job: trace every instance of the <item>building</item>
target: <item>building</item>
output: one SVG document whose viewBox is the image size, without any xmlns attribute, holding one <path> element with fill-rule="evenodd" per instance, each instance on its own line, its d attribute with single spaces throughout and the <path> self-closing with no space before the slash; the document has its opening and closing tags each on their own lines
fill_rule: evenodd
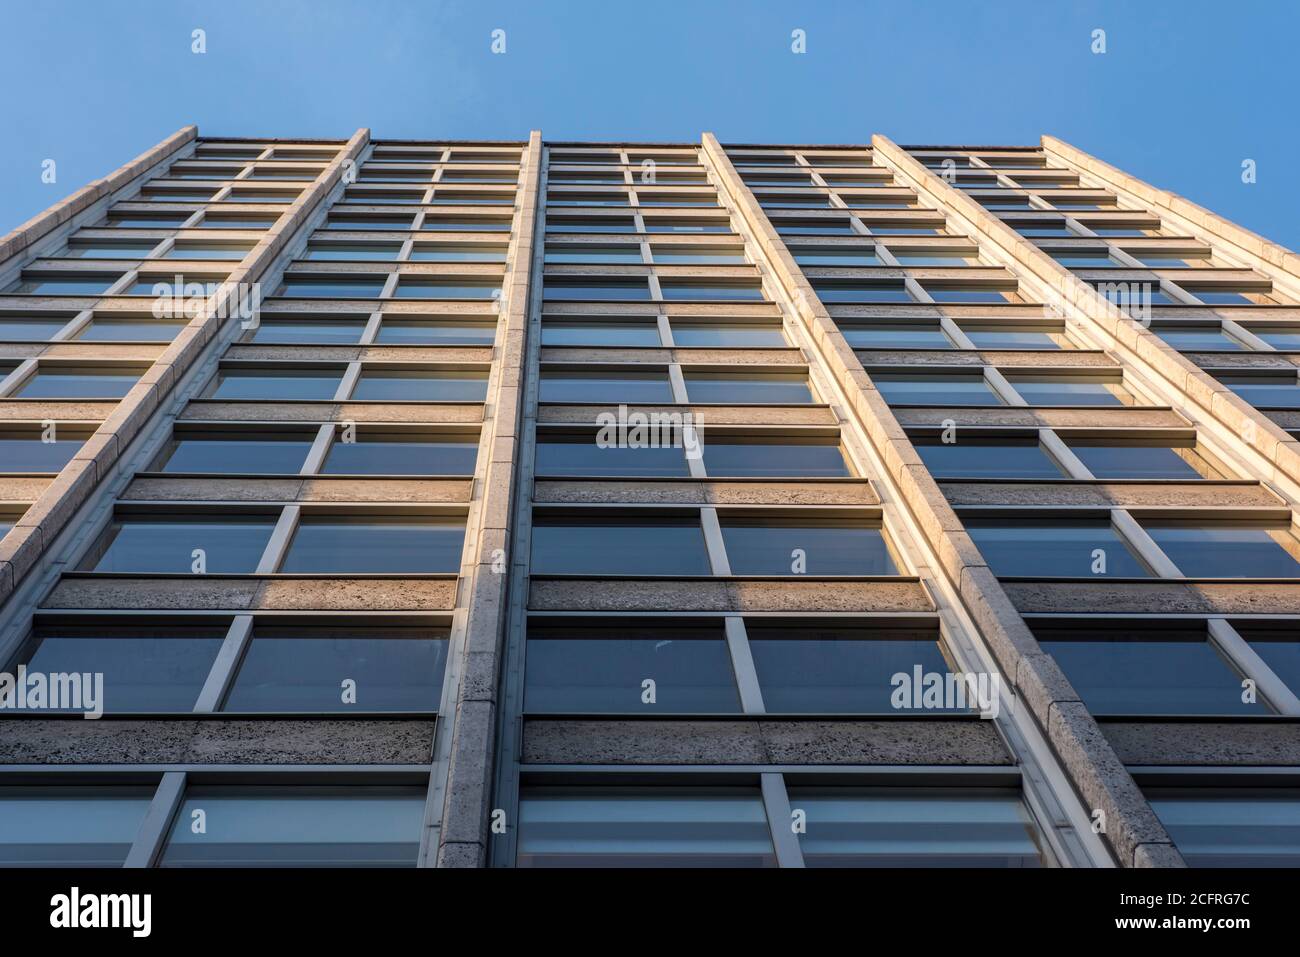
<svg viewBox="0 0 1300 957">
<path fill-rule="evenodd" d="M 1124 866 L 1300 864 L 1300 543 L 1292 527 L 1300 484 L 1300 257 L 1049 136 L 1036 146 L 800 146 L 682 143 L 450 142 L 205 138 L 189 127 L 0 239 L 0 700 L 0 851 L 0 862 L 159 866 L 298 863 L 446 866 L 596 864 Z"/>
</svg>

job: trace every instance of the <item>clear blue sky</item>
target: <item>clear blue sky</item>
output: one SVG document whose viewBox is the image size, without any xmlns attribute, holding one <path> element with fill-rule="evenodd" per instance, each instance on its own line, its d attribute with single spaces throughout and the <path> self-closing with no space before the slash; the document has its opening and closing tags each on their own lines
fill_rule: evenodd
<svg viewBox="0 0 1300 957">
<path fill-rule="evenodd" d="M 0 106 L 0 234 L 184 125 L 196 122 L 202 134 L 344 137 L 366 124 L 376 137 L 521 139 L 536 127 L 549 139 L 697 140 L 704 129 L 727 141 L 863 143 L 879 131 L 902 143 L 1028 144 L 1049 131 L 1157 185 L 1172 189 L 1294 249 L 1300 246 L 1294 164 L 1300 156 L 1294 76 L 1300 7 L 1294 0 L 1064 2 L 1060 0 L 785 2 L 762 0 L 549 0 L 531 3 L 304 0 L 0 1 L 0 60 L 9 86 Z M 191 30 L 206 30 L 207 54 L 191 53 Z M 41 183 L 41 163 L 56 159 L 58 183 Z M 506 54 L 491 53 L 491 31 L 506 30 Z M 1242 184 L 1241 162 L 1257 162 L 1258 183 Z M 806 30 L 807 53 L 791 53 L 793 29 Z M 1107 53 L 1093 54 L 1091 32 L 1105 29 Z"/>
</svg>

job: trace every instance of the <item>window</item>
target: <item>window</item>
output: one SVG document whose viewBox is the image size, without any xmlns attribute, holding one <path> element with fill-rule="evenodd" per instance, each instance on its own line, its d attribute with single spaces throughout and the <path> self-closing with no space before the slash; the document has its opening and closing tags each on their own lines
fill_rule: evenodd
<svg viewBox="0 0 1300 957">
<path fill-rule="evenodd" d="M 1300 542 L 1288 529 L 1228 524 L 1195 526 L 1183 523 L 1151 523 L 1144 523 L 1145 529 L 1185 576 L 1193 578 L 1300 578 Z"/>
<path fill-rule="evenodd" d="M 286 573 L 330 574 L 437 573 L 455 572 L 459 568 L 465 531 L 463 518 L 392 515 L 323 513 L 302 515 L 279 572 Z"/>
<path fill-rule="evenodd" d="M 405 276 L 397 286 L 394 296 L 400 298 L 493 300 L 498 299 L 501 294 L 501 281 L 479 282 L 440 282 L 418 281 Z"/>
<path fill-rule="evenodd" d="M 620 245 L 602 246 L 591 244 L 574 244 L 568 245 L 548 244 L 545 253 L 545 263 L 626 263 L 641 264 L 643 261 L 640 243 L 628 243 Z"/>
<path fill-rule="evenodd" d="M 60 275 L 38 275 L 24 276 L 16 285 L 5 291 L 9 294 L 54 295 L 94 296 L 102 295 L 122 277 L 118 274 L 80 277 Z"/>
<path fill-rule="evenodd" d="M 136 625 L 118 625 L 114 622 L 99 626 L 88 625 L 39 627 L 30 651 L 20 658 L 30 672 L 103 675 L 101 708 L 108 714 L 147 713 L 190 713 L 206 681 L 226 634 L 226 624 L 211 625 L 159 626 L 147 622 Z"/>
<path fill-rule="evenodd" d="M 1070 440 L 1070 449 L 1098 479 L 1147 480 L 1220 479 L 1227 477 L 1196 451 L 1194 439 L 1183 444 L 1157 443 L 1142 440 L 1106 439 L 1081 439 Z"/>
<path fill-rule="evenodd" d="M 815 246 L 792 246 L 789 250 L 798 264 L 802 266 L 878 266 L 882 264 L 876 253 L 874 245 L 858 246 L 839 245 L 819 247 Z"/>
<path fill-rule="evenodd" d="M 548 234 L 556 232 L 585 233 L 629 233 L 636 232 L 635 221 L 627 217 L 603 217 L 595 219 L 558 215 L 553 215 L 548 212 L 546 219 Z"/>
<path fill-rule="evenodd" d="M 675 346 L 687 348 L 780 348 L 789 347 L 779 324 L 740 323 L 701 323 L 678 320 L 671 325 Z"/>
<path fill-rule="evenodd" d="M 263 866 L 297 867 L 362 866 L 375 867 L 416 866 L 422 832 L 426 796 L 424 788 L 363 786 L 345 787 L 313 787 L 221 786 L 191 786 L 174 820 L 159 866 L 165 867 L 218 867 Z M 195 834 L 191 826 L 196 811 L 203 811 L 206 831 Z"/>
<path fill-rule="evenodd" d="M 914 301 L 902 283 L 835 283 L 820 280 L 812 283 L 814 291 L 820 300 L 826 303 L 867 303 L 910 302 Z"/>
<path fill-rule="evenodd" d="M 652 253 L 654 261 L 661 264 L 710 265 L 743 264 L 747 262 L 742 247 L 710 247 L 676 245 L 672 246 L 654 246 Z"/>
<path fill-rule="evenodd" d="M 538 575 L 570 574 L 603 576 L 620 575 L 708 576 L 711 571 L 697 514 L 667 513 L 608 514 L 601 511 L 588 515 L 535 513 L 532 537 L 532 572 Z"/>
<path fill-rule="evenodd" d="M 259 433 L 246 430 L 229 430 L 207 429 L 196 431 L 178 430 L 152 465 L 152 470 L 173 473 L 236 474 L 298 474 L 313 444 L 314 433 L 297 432 Z"/>
<path fill-rule="evenodd" d="M 258 344 L 358 344 L 366 326 L 364 319 L 355 321 L 294 319 L 286 321 L 262 321 L 255 330 L 251 342 Z"/>
<path fill-rule="evenodd" d="M 613 624 L 592 623 L 586 619 L 558 622 L 542 618 L 529 624 L 526 660 L 525 712 L 530 714 L 739 713 L 740 703 L 721 620 L 689 621 L 619 619 Z"/>
<path fill-rule="evenodd" d="M 1271 325 L 1249 327 L 1252 333 L 1276 349 L 1282 351 L 1291 351 L 1300 350 L 1300 328 L 1291 326 Z"/>
<path fill-rule="evenodd" d="M 1106 622 L 1104 629 L 1093 626 L 1043 626 L 1035 631 L 1041 645 L 1059 664 L 1092 713 L 1102 715 L 1211 715 L 1264 714 L 1267 710 L 1259 703 L 1242 703 L 1243 683 L 1233 667 L 1208 640 L 1204 624 L 1145 622 L 1138 623 Z"/>
<path fill-rule="evenodd" d="M 1022 518 L 1009 525 L 986 519 L 972 519 L 966 522 L 966 529 L 995 574 L 1000 576 L 1051 577 L 1075 577 L 1146 578 L 1152 575 L 1108 522 L 1100 520 L 1040 520 Z"/>
<path fill-rule="evenodd" d="M 914 438 L 914 445 L 926 467 L 936 479 L 966 478 L 985 479 L 1001 479 L 1005 478 L 1050 480 L 1063 478 L 1067 475 L 1039 444 L 1037 436 L 1023 437 L 958 437 L 957 441 L 945 444 L 939 436 Z"/>
<path fill-rule="evenodd" d="M 56 333 L 66 326 L 71 317 L 40 318 L 32 317 L 22 317 L 8 318 L 0 316 L 0 341 L 47 341 Z"/>
<path fill-rule="evenodd" d="M 1111 380 L 1093 377 L 1078 377 L 1008 376 L 1009 380 L 1021 396 L 1032 406 L 1116 406 L 1136 404 L 1132 395 L 1123 388 L 1118 378 Z"/>
<path fill-rule="evenodd" d="M 249 574 L 255 572 L 275 525 L 275 517 L 267 514 L 246 515 L 217 513 L 188 515 L 144 514 L 131 513 L 118 515 L 80 565 L 80 570 L 131 574 L 194 573 L 200 560 L 208 574 Z"/>
<path fill-rule="evenodd" d="M 411 215 L 393 216 L 367 215 L 362 216 L 346 215 L 334 211 L 325 224 L 325 228 L 352 230 L 409 230 L 413 221 Z M 426 220 L 425 228 L 434 228 Z M 460 229 L 462 225 L 458 224 L 451 228 Z"/>
<path fill-rule="evenodd" d="M 71 242 L 63 253 L 64 256 L 72 258 L 108 259 L 119 259 L 136 260 L 143 259 L 159 244 L 156 239 L 137 242 L 108 243 L 100 242 Z"/>
<path fill-rule="evenodd" d="M 837 438 L 770 437 L 766 436 L 724 435 L 708 432 L 707 441 L 701 441 L 705 469 L 711 478 L 772 477 L 848 477 L 852 476 Z"/>
<path fill-rule="evenodd" d="M 767 713 L 847 714 L 886 714 L 919 709 L 919 688 L 902 695 L 903 684 L 894 677 L 902 674 L 911 682 L 918 667 L 922 674 L 948 675 L 952 670 L 941 650 L 936 631 L 917 628 L 898 628 L 860 622 L 763 619 L 746 619 L 747 636 Z M 973 694 L 962 711 L 979 710 L 980 704 Z M 935 704 L 924 709 L 934 712 Z"/>
<path fill-rule="evenodd" d="M 320 279 L 288 277 L 275 295 L 283 297 L 312 298 L 378 298 L 385 286 L 382 278 L 369 279 L 365 278 L 353 279 Z"/>
<path fill-rule="evenodd" d="M 663 298 L 670 301 L 693 300 L 736 300 L 759 301 L 763 300 L 762 288 L 757 284 L 692 282 L 684 280 L 660 278 L 660 286 Z"/>
<path fill-rule="evenodd" d="M 1295 823 L 1300 819 L 1300 791 L 1293 788 L 1176 788 L 1146 787 L 1143 793 L 1190 867 L 1300 867 L 1300 836 Z"/>
<path fill-rule="evenodd" d="M 314 243 L 309 245 L 303 258 L 309 260 L 342 261 L 371 260 L 396 260 L 401 249 L 401 244 L 394 243 L 376 244 L 351 243 L 347 244 L 329 243 Z"/>
<path fill-rule="evenodd" d="M 149 786 L 75 787 L 65 786 L 51 787 L 0 787 L 0 867 L 56 866 L 61 867 L 120 867 L 124 862 L 152 800 L 154 788 Z"/>
<path fill-rule="evenodd" d="M 517 867 L 775 867 L 776 860 L 763 803 L 757 790 L 745 788 L 526 788 L 521 792 Z"/>
<path fill-rule="evenodd" d="M 806 867 L 923 867 L 1036 868 L 1043 864 L 1037 831 L 1020 797 L 1012 791 L 990 788 L 899 788 L 792 787 L 788 793 L 792 807 L 807 813 L 807 829 L 798 836 Z"/>
<path fill-rule="evenodd" d="M 150 319 L 129 320 L 128 319 L 94 319 L 73 337 L 76 341 L 87 342 L 95 341 L 118 342 L 171 342 L 184 327 L 184 322 L 170 322 Z"/>
<path fill-rule="evenodd" d="M 943 286 L 932 283 L 926 283 L 923 288 L 935 302 L 944 303 L 1004 303 L 1009 301 L 1009 293 L 1015 292 L 1014 288 L 1009 290 L 985 289 L 969 287 L 951 286 Z"/>
<path fill-rule="evenodd" d="M 996 406 L 1003 404 L 980 374 L 919 374 L 881 373 L 872 376 L 873 382 L 886 401 L 892 405 Z"/>
<path fill-rule="evenodd" d="M 632 403 L 672 403 L 674 398 L 666 371 L 642 372 L 619 371 L 599 372 L 584 372 L 553 370 L 543 370 L 540 383 L 540 402 Z"/>
<path fill-rule="evenodd" d="M 564 476 L 650 476 L 687 477 L 690 473 L 679 435 L 671 440 L 679 443 L 662 445 L 600 444 L 598 433 L 580 434 L 540 433 L 537 439 L 535 468 L 537 475 L 549 477 Z"/>
<path fill-rule="evenodd" d="M 806 374 L 795 375 L 778 373 L 765 374 L 715 373 L 693 372 L 684 376 L 690 403 L 737 404 L 806 404 L 814 402 Z"/>
<path fill-rule="evenodd" d="M 977 349 L 1010 350 L 1050 350 L 1061 349 L 1066 342 L 1062 333 L 1056 329 L 1008 328 L 974 327 L 963 324 L 962 330 Z"/>
<path fill-rule="evenodd" d="M 547 320 L 542 323 L 542 346 L 659 347 L 661 343 L 658 327 L 653 319 L 638 321 L 604 321 L 596 322 Z"/>
<path fill-rule="evenodd" d="M 425 218 L 422 225 L 422 230 L 439 231 L 471 231 L 482 232 L 486 231 L 509 232 L 511 228 L 511 219 L 486 216 L 441 216 L 430 213 Z"/>
<path fill-rule="evenodd" d="M 898 323 L 879 323 L 861 324 L 837 323 L 849 346 L 857 349 L 951 349 L 955 346 L 937 324 L 913 321 Z"/>
<path fill-rule="evenodd" d="M 251 713 L 370 713 L 399 712 L 432 713 L 439 709 L 448 643 L 446 632 L 412 627 L 361 629 L 334 624 L 317 626 L 259 626 L 255 631 L 221 711 Z M 343 688 L 356 689 L 353 703 L 344 702 Z"/>
<path fill-rule="evenodd" d="M 410 261 L 461 262 L 479 262 L 506 263 L 507 247 L 498 245 L 434 243 L 415 244 L 410 255 Z"/>
<path fill-rule="evenodd" d="M 384 401 L 455 402 L 484 402 L 487 391 L 487 372 L 446 370 L 430 371 L 376 370 L 370 369 L 362 373 L 351 396 L 355 400 Z"/>
<path fill-rule="evenodd" d="M 1247 348 L 1242 342 L 1228 335 L 1219 326 L 1184 326 L 1152 325 L 1152 330 L 1164 341 L 1178 350 L 1197 351 L 1243 351 Z"/>
<path fill-rule="evenodd" d="M 1261 408 L 1300 409 L 1300 384 L 1294 374 L 1280 375 L 1219 375 L 1218 380 L 1247 402 Z"/>
<path fill-rule="evenodd" d="M 1300 637 L 1295 633 L 1295 620 L 1248 620 L 1232 623 L 1234 627 L 1250 646 L 1292 691 L 1300 691 Z"/>
<path fill-rule="evenodd" d="M 380 344 L 439 345 L 458 345 L 491 346 L 495 340 L 496 322 L 427 321 L 386 318 L 381 324 L 375 342 Z"/>
<path fill-rule="evenodd" d="M 221 368 L 205 391 L 204 397 L 212 399 L 234 399 L 268 401 L 329 400 L 333 398 L 342 379 L 342 371 L 330 369 L 261 368 L 251 366 Z"/>
<path fill-rule="evenodd" d="M 617 281 L 593 282 L 565 282 L 552 277 L 547 277 L 544 288 L 544 298 L 550 300 L 596 301 L 611 300 L 651 300 L 649 285 L 644 278 L 640 278 Z"/>
<path fill-rule="evenodd" d="M 805 574 L 811 576 L 864 575 L 896 575 L 898 571 L 879 527 L 849 518 L 811 518 L 723 515 L 722 532 L 732 573 L 738 575 L 784 576 Z"/>
<path fill-rule="evenodd" d="M 198 260 L 224 260 L 235 261 L 242 260 L 253 247 L 241 245 L 189 242 L 175 242 L 164 258 Z"/>
<path fill-rule="evenodd" d="M 0 428 L 0 473 L 19 473 L 51 474 L 61 471 L 82 447 L 89 435 L 59 428 L 48 435 L 53 441 L 44 441 L 46 433 L 41 430 L 12 428 Z"/>
<path fill-rule="evenodd" d="M 59 399 L 119 399 L 126 395 L 139 379 L 140 372 L 112 372 L 100 369 L 40 365 L 36 372 L 21 383 L 15 395 L 22 398 Z"/>
<path fill-rule="evenodd" d="M 453 435 L 425 438 L 407 433 L 378 431 L 372 426 L 357 434 L 354 441 L 344 442 L 337 435 L 320 470 L 322 474 L 379 475 L 473 475 L 478 451 L 477 436 L 458 437 Z"/>
</svg>

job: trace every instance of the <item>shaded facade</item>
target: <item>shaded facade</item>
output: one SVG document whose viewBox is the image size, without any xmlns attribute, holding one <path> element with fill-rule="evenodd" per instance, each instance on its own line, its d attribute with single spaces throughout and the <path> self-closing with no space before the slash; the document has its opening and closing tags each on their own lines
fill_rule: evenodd
<svg viewBox="0 0 1300 957">
<path fill-rule="evenodd" d="M 696 143 L 443 142 L 204 139 L 190 127 L 0 241 L 0 669 L 23 685 L 0 715 L 0 862 L 167 866 L 294 863 L 440 866 L 671 865 L 1120 867 L 1297 864 L 1300 815 L 1300 541 L 1295 538 L 1300 276 L 1297 256 L 1048 136 L 1036 147 L 826 146 Z M 94 721 L 87 701 L 36 695 L 33 681 L 103 680 Z"/>
</svg>

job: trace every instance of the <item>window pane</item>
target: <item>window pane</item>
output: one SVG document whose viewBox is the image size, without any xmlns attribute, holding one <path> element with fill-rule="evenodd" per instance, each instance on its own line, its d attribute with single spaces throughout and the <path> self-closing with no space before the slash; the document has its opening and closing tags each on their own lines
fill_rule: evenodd
<svg viewBox="0 0 1300 957">
<path fill-rule="evenodd" d="M 42 441 L 41 432 L 34 431 L 27 433 L 0 433 L 0 473 L 57 473 L 78 453 L 85 441 L 85 436 L 66 437 L 61 440 L 48 442 Z"/>
<path fill-rule="evenodd" d="M 574 322 L 570 323 L 547 320 L 542 323 L 542 346 L 595 346 L 658 347 L 661 343 L 657 325 L 653 322 L 603 323 Z"/>
<path fill-rule="evenodd" d="M 755 375 L 716 373 L 695 373 L 686 376 L 687 394 L 691 403 L 786 404 L 809 404 L 813 400 L 806 376 L 777 374 Z"/>
<path fill-rule="evenodd" d="M 710 477 L 755 477 L 778 476 L 827 477 L 850 477 L 852 473 L 846 463 L 842 450 L 837 442 L 820 443 L 791 441 L 787 443 L 735 440 L 728 437 L 712 437 L 702 443 L 705 468 Z"/>
<path fill-rule="evenodd" d="M 10 318 L 0 317 L 0 341 L 45 341 L 69 323 L 68 317 L 60 318 L 44 319 L 20 317 Z"/>
<path fill-rule="evenodd" d="M 1065 477 L 1065 473 L 1048 455 L 1036 439 L 1021 441 L 984 441 L 969 439 L 948 443 L 940 441 L 915 441 L 915 448 L 934 478 L 989 478 L 1058 479 Z"/>
<path fill-rule="evenodd" d="M 532 535 L 532 569 L 535 574 L 630 575 L 710 575 L 710 569 L 703 536 L 696 516 L 656 515 L 642 519 L 602 517 L 589 520 L 556 516 L 537 516 Z"/>
<path fill-rule="evenodd" d="M 473 475 L 479 444 L 475 441 L 431 441 L 365 438 L 359 436 L 355 442 L 344 442 L 336 437 L 320 470 L 322 474 L 431 475 Z"/>
<path fill-rule="evenodd" d="M 275 524 L 270 516 L 215 515 L 211 517 L 173 518 L 131 515 L 118 517 L 80 566 L 82 570 L 125 573 L 194 573 L 195 562 L 202 558 L 208 573 L 248 574 L 255 571 Z M 202 550 L 202 556 L 195 556 L 195 550 Z"/>
<path fill-rule="evenodd" d="M 1246 377 L 1218 376 L 1220 381 L 1247 402 L 1253 405 L 1266 408 L 1300 409 L 1300 387 L 1294 375 L 1286 377 Z"/>
<path fill-rule="evenodd" d="M 996 406 L 1002 404 L 981 375 L 915 375 L 879 374 L 872 377 L 878 389 L 887 402 L 892 405 L 946 405 L 969 406 Z"/>
<path fill-rule="evenodd" d="M 662 371 L 638 373 L 634 372 L 595 372 L 591 373 L 543 371 L 540 383 L 540 402 L 634 403 L 673 403 L 673 396 L 667 373 Z"/>
<path fill-rule="evenodd" d="M 776 623 L 761 619 L 746 620 L 750 651 L 756 668 L 766 711 L 776 713 L 881 714 L 914 710 L 921 706 L 920 689 L 913 687 L 917 667 L 922 676 L 933 674 L 946 677 L 951 670 L 940 649 L 936 635 L 913 631 L 874 629 L 804 620 Z M 969 704 L 960 711 L 978 710 L 980 706 L 975 694 L 961 703 Z M 925 711 L 944 710 L 940 705 L 927 704 Z M 904 675 L 908 683 L 894 679 Z"/>
<path fill-rule="evenodd" d="M 1267 713 L 1263 705 L 1243 703 L 1241 678 L 1207 640 L 1204 629 L 1126 628 L 1122 626 L 1090 633 L 1079 629 L 1044 629 L 1037 634 L 1044 649 L 1055 658 L 1094 714 L 1147 715 L 1218 715 Z"/>
<path fill-rule="evenodd" d="M 1061 343 L 1048 331 L 1024 330 L 1001 330 L 968 328 L 962 329 L 977 349 L 1008 350 L 1052 350 L 1062 348 Z"/>
<path fill-rule="evenodd" d="M 190 787 L 172 826 L 160 864 L 164 867 L 313 866 L 413 866 L 417 863 L 425 803 L 425 789 L 404 787 L 208 787 Z M 203 811 L 206 831 L 195 834 L 191 826 L 197 811 Z"/>
<path fill-rule="evenodd" d="M 455 572 L 459 567 L 464 538 L 463 519 L 424 519 L 365 516 L 354 519 L 309 515 L 301 519 L 282 566 L 280 572 L 324 574 L 433 573 Z"/>
<path fill-rule="evenodd" d="M 663 447 L 599 445 L 597 435 L 571 437 L 539 435 L 536 449 L 536 471 L 539 476 L 671 476 L 684 477 L 690 475 L 684 448 L 664 443 Z"/>
<path fill-rule="evenodd" d="M 856 349 L 952 349 L 955 345 L 938 326 L 931 326 L 918 322 L 900 324 L 840 325 L 841 331 L 849 345 Z"/>
<path fill-rule="evenodd" d="M 1170 835 L 1190 867 L 1300 867 L 1300 793 L 1293 789 L 1183 789 L 1145 788 L 1145 793 L 1153 810 Z"/>
<path fill-rule="evenodd" d="M 1295 556 L 1300 553 L 1300 542 L 1286 530 L 1255 527 L 1210 526 L 1206 528 L 1152 525 L 1145 526 L 1147 531 L 1186 576 L 1194 578 L 1292 578 L 1300 576 L 1300 563 Z"/>
<path fill-rule="evenodd" d="M 486 396 L 487 388 L 487 373 L 472 371 L 468 372 L 446 371 L 431 372 L 367 371 L 360 376 L 352 395 L 354 400 L 399 401 L 421 401 L 483 402 Z"/>
<path fill-rule="evenodd" d="M 494 283 L 456 283 L 418 282 L 408 278 L 400 281 L 393 296 L 402 298 L 452 299 L 494 300 L 501 296 L 500 280 Z"/>
<path fill-rule="evenodd" d="M 382 322 L 375 341 L 380 344 L 395 344 L 472 345 L 491 345 L 495 339 L 496 323 L 415 322 L 389 319 Z"/>
<path fill-rule="evenodd" d="M 525 711 L 529 713 L 734 713 L 741 709 L 727 646 L 720 623 L 701 625 L 676 623 L 654 624 L 620 621 L 618 627 L 545 625 L 531 627 L 527 649 Z M 647 681 L 653 682 L 651 700 L 647 700 Z"/>
<path fill-rule="evenodd" d="M 990 867 L 1034 868 L 1042 865 L 1035 826 L 1017 794 L 992 789 L 794 788 L 789 791 L 791 806 L 806 811 L 808 828 L 798 836 L 806 867 Z"/>
<path fill-rule="evenodd" d="M 222 368 L 206 391 L 205 397 L 216 399 L 241 399 L 266 401 L 329 400 L 333 398 L 341 381 L 342 372 L 333 370 L 265 370 L 253 368 Z"/>
<path fill-rule="evenodd" d="M 311 629 L 267 629 L 257 630 L 241 663 L 231 692 L 221 710 L 225 712 L 268 713 L 395 712 L 437 712 L 440 703 L 448 640 L 414 630 L 403 636 L 352 634 L 317 635 Z M 345 688 L 353 693 L 349 704 L 344 702 Z"/>
<path fill-rule="evenodd" d="M 1070 445 L 1071 450 L 1098 479 L 1124 479 L 1128 480 L 1161 479 L 1173 480 L 1186 479 L 1215 478 L 1219 477 L 1193 449 L 1132 444 L 1106 445 L 1079 442 Z"/>
<path fill-rule="evenodd" d="M 16 397 L 51 399 L 97 399 L 118 399 L 126 395 L 139 379 L 140 373 L 113 374 L 84 372 L 54 372 L 38 368 L 36 374 L 26 379 L 16 392 Z"/>
<path fill-rule="evenodd" d="M 886 546 L 880 529 L 831 519 L 788 521 L 728 517 L 723 519 L 722 530 L 732 573 L 738 575 L 894 575 L 897 570 Z"/>
<path fill-rule="evenodd" d="M 365 322 L 354 322 L 293 320 L 289 321 L 261 322 L 251 341 L 258 344 L 294 344 L 301 343 L 324 344 L 355 344 L 359 342 L 365 327 Z"/>
<path fill-rule="evenodd" d="M 153 796 L 153 786 L 91 787 L 4 787 L 0 788 L 0 867 L 120 867 L 125 860 Z"/>
<path fill-rule="evenodd" d="M 680 347 L 713 348 L 755 348 L 764 347 L 780 348 L 789 346 L 779 325 L 768 326 L 753 324 L 722 324 L 710 325 L 680 321 L 673 324 L 672 331 L 675 344 Z"/>
<path fill-rule="evenodd" d="M 1015 525 L 1000 525 L 973 520 L 966 523 L 968 532 L 994 572 L 1000 576 L 1055 577 L 1092 577 L 1145 578 L 1151 575 L 1108 523 L 1040 523 L 1027 520 Z"/>
<path fill-rule="evenodd" d="M 597 788 L 570 790 L 526 788 L 521 795 L 517 867 L 774 867 L 776 861 L 762 801 L 757 791 L 737 788 L 657 788 L 653 789 Z"/>
<path fill-rule="evenodd" d="M 1119 383 L 1102 380 L 1074 379 L 1063 379 L 1052 381 L 1037 381 L 1029 379 L 1012 377 L 1010 381 L 1020 395 L 1032 406 L 1058 405 L 1063 406 L 1120 406 L 1134 403 L 1132 397 Z"/>
<path fill-rule="evenodd" d="M 283 297 L 313 298 L 320 297 L 349 298 L 377 298 L 381 294 L 384 284 L 383 280 L 330 280 L 301 278 L 288 278 L 275 295 Z"/>
<path fill-rule="evenodd" d="M 97 703 L 108 714 L 137 713 L 190 713 L 205 683 L 214 660 L 224 640 L 225 628 L 140 629 L 140 634 L 87 628 L 65 629 L 41 637 L 25 663 L 30 673 L 103 674 L 103 700 Z M 85 710 L 81 707 L 43 710 Z"/>
<path fill-rule="evenodd" d="M 250 474 L 298 474 L 313 444 L 311 439 L 261 439 L 254 436 L 231 435 L 226 437 L 180 434 L 172 441 L 154 466 L 154 470 L 171 473 Z"/>
<path fill-rule="evenodd" d="M 143 342 L 171 342 L 184 326 L 184 323 L 166 322 L 154 320 L 130 321 L 101 319 L 92 321 L 75 336 L 76 341 L 120 341 Z"/>
</svg>

